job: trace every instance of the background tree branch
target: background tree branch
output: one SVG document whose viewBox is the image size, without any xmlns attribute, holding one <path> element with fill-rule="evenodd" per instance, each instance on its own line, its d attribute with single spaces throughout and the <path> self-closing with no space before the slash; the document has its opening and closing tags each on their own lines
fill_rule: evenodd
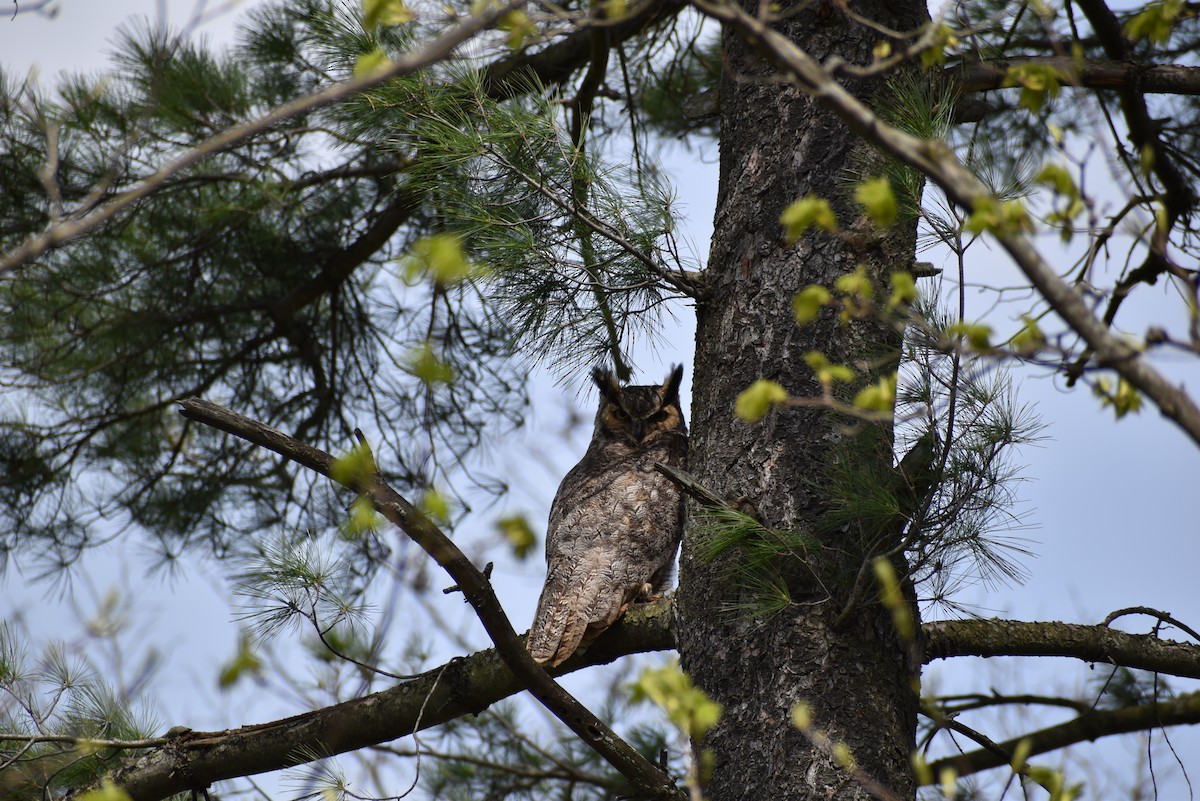
<svg viewBox="0 0 1200 801">
<path fill-rule="evenodd" d="M 1152 671 L 1187 678 L 1200 678 L 1200 645 L 1165 640 L 1149 635 L 1129 634 L 1106 626 L 1073 624 L 1057 622 L 1026 622 L 995 619 L 991 620 L 958 620 L 927 623 L 922 626 L 926 662 L 958 656 L 1058 656 Z"/>
<path fill-rule="evenodd" d="M 947 69 L 944 77 L 952 81 L 960 92 L 984 92 L 1005 88 L 1009 68 L 1024 65 L 1035 65 L 1052 67 L 1067 78 L 1069 85 L 1090 89 L 1137 90 L 1147 93 L 1159 93 L 1181 95 L 1200 95 L 1200 67 L 1173 64 L 1165 65 L 1146 65 L 1125 61 L 1081 60 L 1056 56 L 1052 57 L 1021 57 L 964 63 Z"/>
<path fill-rule="evenodd" d="M 995 748 L 983 748 L 930 763 L 931 776 L 937 776 L 948 767 L 962 776 L 1009 764 L 1015 749 L 1023 741 L 1029 742 L 1029 756 L 1035 756 L 1086 741 L 1093 741 L 1107 736 L 1181 724 L 1194 724 L 1200 722 L 1200 693 L 1190 693 L 1170 701 L 1161 701 L 1111 710 L 1095 710 L 1067 722 L 995 744 Z"/>
<path fill-rule="evenodd" d="M 319 746 L 323 756 L 347 752 L 419 732 L 467 714 L 475 714 L 526 688 L 494 648 L 451 661 L 385 691 L 281 720 L 219 732 L 184 732 L 160 750 L 138 756 L 116 772 L 115 779 L 138 801 L 152 801 L 195 787 L 203 787 L 224 779 L 282 769 L 297 763 L 297 754 Z M 1200 645 L 1173 642 L 1146 635 L 1130 634 L 1099 625 L 993 620 L 963 620 L 927 623 L 922 626 L 926 662 L 958 656 L 1062 656 L 1192 678 L 1200 677 Z M 674 649 L 672 597 L 651 604 L 637 605 L 589 648 L 549 672 L 552 677 L 607 663 L 631 654 Z M 1164 719 L 1148 717 L 1148 712 L 1096 712 L 1036 734 L 1041 753 L 1094 737 L 1167 725 Z M 965 774 L 1006 764 L 993 753 L 982 750 L 943 761 Z M 1200 702 L 1191 700 L 1174 707 L 1160 703 L 1157 707 L 1177 723 L 1194 722 Z M 1011 754 L 1013 742 L 997 744 Z"/>
</svg>

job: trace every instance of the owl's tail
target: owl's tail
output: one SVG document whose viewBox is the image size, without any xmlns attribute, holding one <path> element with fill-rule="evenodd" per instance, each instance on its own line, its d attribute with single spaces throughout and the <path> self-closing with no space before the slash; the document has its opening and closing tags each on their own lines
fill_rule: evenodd
<svg viewBox="0 0 1200 801">
<path fill-rule="evenodd" d="M 536 662 L 554 667 L 565 661 L 582 645 L 587 645 L 619 618 L 628 603 L 621 593 L 609 588 L 601 576 L 574 577 L 556 576 L 552 573 L 547 578 L 528 637 L 527 648 Z"/>
</svg>

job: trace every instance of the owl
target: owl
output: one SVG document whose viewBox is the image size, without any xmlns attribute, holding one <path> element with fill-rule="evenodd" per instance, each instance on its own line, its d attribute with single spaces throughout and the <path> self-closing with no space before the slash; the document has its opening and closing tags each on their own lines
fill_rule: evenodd
<svg viewBox="0 0 1200 801">
<path fill-rule="evenodd" d="M 674 556 L 682 537 L 684 504 L 679 488 L 654 468 L 656 462 L 683 469 L 689 442 L 678 395 L 683 369 L 676 366 L 661 385 L 622 387 L 608 370 L 596 368 L 591 375 L 601 394 L 593 435 L 585 456 L 565 475 L 551 506 L 546 541 L 547 576 L 528 639 L 528 648 L 535 661 L 555 667 L 611 626 L 634 600 L 659 595 L 670 581 Z"/>
</svg>

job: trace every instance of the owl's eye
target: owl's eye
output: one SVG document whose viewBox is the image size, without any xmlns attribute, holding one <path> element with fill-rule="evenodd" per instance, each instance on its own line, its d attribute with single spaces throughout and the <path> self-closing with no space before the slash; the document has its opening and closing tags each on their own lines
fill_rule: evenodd
<svg viewBox="0 0 1200 801">
<path fill-rule="evenodd" d="M 620 407 L 614 405 L 612 412 L 615 419 L 620 420 L 624 420 L 628 419 L 627 413 Z"/>
<path fill-rule="evenodd" d="M 667 418 L 668 414 L 667 410 L 661 409 L 654 413 L 650 418 L 650 422 L 662 422 Z"/>
</svg>

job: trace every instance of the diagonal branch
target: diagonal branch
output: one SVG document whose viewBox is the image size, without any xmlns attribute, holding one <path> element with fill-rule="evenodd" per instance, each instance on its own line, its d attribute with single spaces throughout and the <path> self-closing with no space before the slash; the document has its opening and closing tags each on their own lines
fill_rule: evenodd
<svg viewBox="0 0 1200 801">
<path fill-rule="evenodd" d="M 321 757 L 390 741 L 487 708 L 493 703 L 522 691 L 525 687 L 494 648 L 443 665 L 385 691 L 286 719 L 220 732 L 187 731 L 169 738 L 168 745 L 136 759 L 117 772 L 115 779 L 138 801 L 149 801 L 225 779 L 282 769 L 297 764 L 297 753 L 314 752 L 318 743 Z M 923 624 L 925 662 L 956 656 L 1063 656 L 1160 672 L 1185 677 L 1200 677 L 1200 646 L 1160 640 L 1148 635 L 1134 635 L 1101 626 L 995 620 L 963 620 Z M 590 666 L 605 664 L 630 654 L 675 648 L 671 602 L 669 597 L 653 604 L 637 605 L 582 654 L 577 654 L 550 674 L 558 676 Z M 1071 703 L 1060 699 L 1011 698 L 1010 703 Z M 1157 725 L 1157 721 L 1143 721 L 1143 729 Z M 1130 719 L 1118 717 L 1127 727 Z"/>
<path fill-rule="evenodd" d="M 525 687 L 494 648 L 443 665 L 384 691 L 285 719 L 221 732 L 195 732 L 186 729 L 164 747 L 145 755 L 116 772 L 115 779 L 136 801 L 151 801 L 227 779 L 283 769 L 299 763 L 298 755 L 330 756 L 394 740 L 468 714 L 477 714 L 499 700 L 521 692 Z M 589 666 L 606 664 L 628 654 L 673 648 L 669 599 L 652 605 L 636 606 L 582 654 L 578 653 L 550 673 L 557 677 Z"/>
<path fill-rule="evenodd" d="M 1010 764 L 1014 752 L 1020 743 L 1028 743 L 1028 756 L 1034 756 L 1103 737 L 1174 725 L 1200 723 L 1200 693 L 1189 693 L 1172 700 L 1155 702 L 1112 710 L 1093 711 L 1067 722 L 1026 734 L 1016 738 L 974 751 L 938 760 L 929 765 L 931 776 L 939 776 L 944 769 L 951 768 L 960 776 Z"/>
<path fill-rule="evenodd" d="M 672 798 L 680 796 L 671 778 L 646 759 L 560 686 L 532 659 L 511 625 L 488 579 L 439 528 L 376 475 L 349 488 L 370 497 L 378 511 L 404 532 L 447 571 L 474 610 L 505 663 L 524 687 L 586 743 L 624 775 L 642 792 L 652 798 Z M 191 398 L 180 402 L 181 412 L 185 417 L 229 433 L 284 456 L 303 466 L 328 477 L 335 461 L 331 455 L 285 435 L 263 424 L 207 401 Z"/>
<path fill-rule="evenodd" d="M 697 9 L 734 29 L 814 99 L 832 109 L 851 129 L 884 152 L 917 170 L 941 188 L 951 201 L 973 213 L 994 210 L 1000 202 L 984 184 L 963 165 L 943 141 L 919 139 L 885 123 L 864 104 L 843 88 L 811 57 L 790 40 L 733 3 L 710 0 L 692 0 Z M 1163 414 L 1176 422 L 1196 444 L 1200 444 L 1200 408 L 1182 387 L 1173 385 L 1127 342 L 1114 334 L 1092 311 L 1084 297 L 1060 277 L 1035 248 L 1030 237 L 1010 226 L 997 226 L 990 231 L 1052 309 L 1081 337 L 1100 364 L 1114 370 L 1156 404 Z"/>
</svg>

